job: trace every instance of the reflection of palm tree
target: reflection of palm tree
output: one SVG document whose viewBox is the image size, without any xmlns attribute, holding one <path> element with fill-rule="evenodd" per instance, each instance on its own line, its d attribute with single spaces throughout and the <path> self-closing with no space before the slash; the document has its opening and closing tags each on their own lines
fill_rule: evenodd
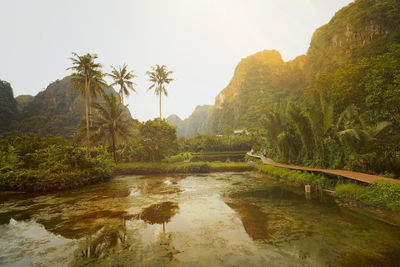
<svg viewBox="0 0 400 267">
<path fill-rule="evenodd" d="M 163 231 L 165 234 L 165 224 L 169 222 L 174 215 L 178 212 L 179 208 L 178 204 L 173 202 L 169 202 L 158 203 L 150 206 L 146 208 L 140 213 L 138 217 L 147 223 L 152 224 L 162 224 L 163 226 Z"/>
<path fill-rule="evenodd" d="M 86 238 L 86 247 L 82 252 L 83 256 L 88 257 L 92 257 L 97 258 L 109 250 L 115 247 L 120 244 L 126 243 L 126 233 L 125 220 L 123 219 L 121 224 L 116 226 L 113 224 L 105 226 L 101 229 L 95 234 Z"/>
</svg>

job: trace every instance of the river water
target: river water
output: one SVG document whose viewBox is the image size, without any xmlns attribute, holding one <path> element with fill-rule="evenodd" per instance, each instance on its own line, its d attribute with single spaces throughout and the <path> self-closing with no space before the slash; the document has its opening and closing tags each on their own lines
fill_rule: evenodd
<svg viewBox="0 0 400 267">
<path fill-rule="evenodd" d="M 400 266 L 400 229 L 359 214 L 339 205 L 330 197 L 318 194 L 307 197 L 302 189 L 291 187 L 254 173 L 244 173 L 216 173 L 201 175 L 119 176 L 107 182 L 72 191 L 42 195 L 17 194 L 13 195 L 0 194 L 0 265 L 13 266 L 80 266 L 84 265 L 107 266 L 320 266 Z"/>
</svg>

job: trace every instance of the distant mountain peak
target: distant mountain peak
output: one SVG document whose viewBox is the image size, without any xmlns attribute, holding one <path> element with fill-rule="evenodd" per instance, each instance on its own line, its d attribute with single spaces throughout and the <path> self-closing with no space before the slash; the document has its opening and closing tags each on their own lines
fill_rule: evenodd
<svg viewBox="0 0 400 267">
<path fill-rule="evenodd" d="M 209 105 L 198 105 L 193 112 L 189 117 L 183 120 L 178 116 L 174 114 L 169 116 L 167 120 L 170 124 L 176 127 L 179 136 L 190 137 L 197 135 L 201 130 L 204 126 L 204 123 L 208 117 L 209 113 L 213 106 Z"/>
</svg>

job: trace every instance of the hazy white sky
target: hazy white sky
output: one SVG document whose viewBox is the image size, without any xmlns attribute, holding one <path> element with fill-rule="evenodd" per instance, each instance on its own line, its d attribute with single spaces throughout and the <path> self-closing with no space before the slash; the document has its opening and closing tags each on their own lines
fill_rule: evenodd
<svg viewBox="0 0 400 267">
<path fill-rule="evenodd" d="M 27 94 L 35 95 L 53 81 L 69 74 L 71 52 L 84 53 L 97 53 L 105 71 L 110 72 L 110 65 L 122 65 L 125 61 L 138 77 L 135 79 L 137 93 L 130 96 L 126 102 L 133 116 L 141 121 L 158 117 L 158 100 L 152 92 L 148 92 L 149 83 L 145 74 L 155 64 L 166 64 L 169 70 L 173 70 L 175 80 L 167 88 L 170 97 L 163 99 L 163 118 L 173 113 L 183 118 L 190 115 L 196 105 L 213 104 L 215 97 L 229 82 L 240 59 L 264 49 L 277 49 L 285 60 L 290 60 L 306 52 L 315 29 L 327 23 L 335 12 L 352 1 L 348 0 L 117 0 L 110 1 L 90 0 L 0 0 L 0 79 L 10 82 L 14 90 L 14 95 Z"/>
</svg>

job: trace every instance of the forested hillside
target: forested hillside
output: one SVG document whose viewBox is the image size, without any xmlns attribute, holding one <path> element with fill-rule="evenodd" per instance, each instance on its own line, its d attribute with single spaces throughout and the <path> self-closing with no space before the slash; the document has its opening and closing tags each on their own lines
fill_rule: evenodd
<svg viewBox="0 0 400 267">
<path fill-rule="evenodd" d="M 17 103 L 15 99 L 14 100 L 13 92 L 11 86 L 8 82 L 0 80 L 0 132 L 3 131 L 7 130 L 11 121 L 17 119 L 18 115 L 17 107 Z"/>
<path fill-rule="evenodd" d="M 225 134 L 230 133 L 235 129 L 241 128 L 254 129 L 259 128 L 259 123 L 261 116 L 260 111 L 285 98 L 297 99 L 301 96 L 305 83 L 305 78 L 302 70 L 304 65 L 305 56 L 300 56 L 292 61 L 285 63 L 282 59 L 280 53 L 274 50 L 266 50 L 250 56 L 241 60 L 235 70 L 234 76 L 228 86 L 216 97 L 215 104 L 205 124 L 202 129 L 204 132 Z"/>
<path fill-rule="evenodd" d="M 21 112 L 26 108 L 28 104 L 32 102 L 34 100 L 34 96 L 28 95 L 20 95 L 15 98 L 15 99 L 17 102 L 18 111 Z"/>
</svg>

